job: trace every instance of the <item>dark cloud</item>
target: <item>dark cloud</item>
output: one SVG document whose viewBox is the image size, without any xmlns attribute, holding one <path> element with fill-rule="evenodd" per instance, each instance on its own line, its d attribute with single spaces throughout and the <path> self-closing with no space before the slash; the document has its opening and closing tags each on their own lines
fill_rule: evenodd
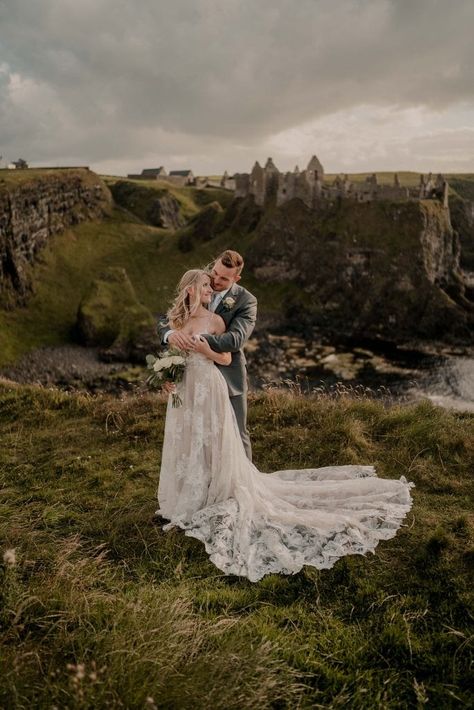
<svg viewBox="0 0 474 710">
<path fill-rule="evenodd" d="M 35 0 L 0 0 L 0 90 L 1 152 L 15 158 L 20 152 L 34 160 L 89 162 L 143 160 L 156 154 L 172 161 L 177 157 L 212 155 L 216 163 L 220 153 L 235 157 L 235 169 L 239 169 L 239 150 L 245 157 L 272 135 L 326 115 L 362 105 L 409 107 L 421 105 L 431 110 L 446 110 L 462 102 L 472 102 L 474 2 L 457 0 L 448 3 L 435 0 L 263 0 L 172 0 L 141 0 L 138 4 L 127 0 Z"/>
</svg>

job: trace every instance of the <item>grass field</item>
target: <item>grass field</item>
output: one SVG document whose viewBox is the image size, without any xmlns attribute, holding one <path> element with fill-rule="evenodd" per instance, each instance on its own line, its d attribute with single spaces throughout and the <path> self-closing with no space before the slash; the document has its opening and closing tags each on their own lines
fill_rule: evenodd
<svg viewBox="0 0 474 710">
<path fill-rule="evenodd" d="M 11 188 L 36 179 L 60 176 L 62 172 L 68 174 L 74 173 L 77 169 L 83 175 L 89 171 L 80 168 L 78 169 L 68 168 L 52 168 L 48 169 L 42 168 L 34 169 L 30 168 L 26 169 L 10 169 L 0 168 L 0 186 Z"/>
<path fill-rule="evenodd" d="M 470 706 L 473 655 L 472 574 L 474 559 L 474 524 L 472 510 L 474 450 L 474 417 L 440 410 L 429 403 L 386 409 L 371 400 L 321 397 L 310 399 L 268 392 L 251 401 L 250 425 L 256 463 L 261 470 L 349 463 L 375 464 L 381 477 L 406 476 L 415 482 L 414 507 L 396 538 L 380 544 L 374 556 L 345 558 L 330 571 L 305 570 L 291 577 L 272 575 L 255 584 L 235 577 L 226 577 L 209 562 L 201 544 L 176 532 L 164 533 L 153 522 L 164 421 L 164 405 L 155 395 L 118 399 L 75 395 L 1 382 L 0 393 L 0 706 L 7 708 L 315 708 L 453 708 Z"/>
</svg>

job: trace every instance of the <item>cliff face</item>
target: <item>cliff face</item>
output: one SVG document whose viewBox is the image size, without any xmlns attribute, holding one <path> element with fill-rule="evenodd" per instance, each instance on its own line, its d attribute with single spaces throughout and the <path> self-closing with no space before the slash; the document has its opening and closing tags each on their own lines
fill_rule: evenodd
<svg viewBox="0 0 474 710">
<path fill-rule="evenodd" d="M 451 219 L 453 227 L 458 234 L 461 247 L 461 255 L 460 262 L 461 266 L 464 270 L 474 272 L 474 200 L 470 200 L 459 198 L 455 199 L 451 198 L 450 203 Z"/>
<path fill-rule="evenodd" d="M 127 181 L 118 181 L 110 186 L 113 197 L 116 203 L 128 210 L 147 223 L 160 228 L 171 229 L 177 229 L 184 225 L 186 221 L 179 202 L 166 188 L 159 190 Z"/>
<path fill-rule="evenodd" d="M 63 231 L 70 226 L 88 220 L 101 218 L 112 201 L 109 190 L 95 174 L 85 169 L 50 171 L 42 175 L 37 172 L 15 182 L 0 179 L 0 293 L 4 302 L 8 301 L 23 302 L 31 290 L 30 267 L 35 261 L 41 249 L 52 235 Z"/>
<path fill-rule="evenodd" d="M 459 265 L 459 241 L 451 226 L 449 210 L 436 201 L 355 204 L 344 201 L 319 211 L 310 210 L 298 199 L 265 214 L 257 230 L 247 261 L 257 278 L 264 281 L 286 283 L 302 287 L 295 293 L 295 288 L 290 289 L 285 316 L 285 324 L 313 325 L 330 334 L 352 337 L 382 338 L 400 342 L 416 338 L 473 341 L 474 304 L 469 300 Z"/>
</svg>

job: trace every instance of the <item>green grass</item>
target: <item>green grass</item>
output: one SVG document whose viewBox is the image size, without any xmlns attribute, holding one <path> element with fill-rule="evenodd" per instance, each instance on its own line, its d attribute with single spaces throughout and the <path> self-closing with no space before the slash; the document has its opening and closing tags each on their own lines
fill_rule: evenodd
<svg viewBox="0 0 474 710">
<path fill-rule="evenodd" d="M 60 177 L 63 175 L 70 175 L 79 172 L 83 178 L 89 171 L 82 169 L 77 170 L 68 168 L 60 169 L 49 169 L 39 168 L 37 169 L 0 169 L 0 188 L 5 187 L 11 188 L 29 182 L 36 180 L 39 178 Z M 96 181 L 96 176 L 91 171 L 91 175 Z"/>
<path fill-rule="evenodd" d="M 131 193 L 128 200 L 135 203 L 135 209 L 131 208 L 131 211 L 136 213 L 142 218 L 146 214 L 150 202 L 155 196 L 159 197 L 169 193 L 178 201 L 182 215 L 187 219 L 195 215 L 203 207 L 215 201 L 219 202 L 224 209 L 233 200 L 233 193 L 216 188 L 210 188 L 178 187 L 164 180 L 140 180 L 113 178 L 106 176 L 102 176 L 105 182 L 112 191 L 115 184 L 119 182 L 126 182 L 130 187 Z"/>
<path fill-rule="evenodd" d="M 170 300 L 179 277 L 188 265 L 200 265 L 211 259 L 213 247 L 208 247 L 198 259 L 193 253 L 186 258 L 178 252 L 173 235 L 165 231 L 132 221 L 119 210 L 115 210 L 112 216 L 100 222 L 85 223 L 53 238 L 43 252 L 34 272 L 35 292 L 26 307 L 8 311 L 0 309 L 0 363 L 12 361 L 24 352 L 40 345 L 52 345 L 70 342 L 78 307 L 82 297 L 89 289 L 91 281 L 99 276 L 105 267 L 114 266 L 125 268 L 135 288 L 139 300 L 154 312 L 163 312 Z"/>
<path fill-rule="evenodd" d="M 420 173 L 411 171 L 375 171 L 379 184 L 389 185 L 393 185 L 394 175 L 397 174 L 401 185 L 405 187 L 414 187 L 419 185 L 420 177 Z M 474 185 L 474 175 L 467 173 L 445 173 L 444 175 L 452 188 L 457 189 L 459 185 L 462 191 L 463 187 L 469 185 Z M 371 177 L 374 172 L 365 172 L 363 173 L 354 173 L 348 174 L 349 180 L 357 183 L 365 181 L 367 177 Z M 325 174 L 325 180 L 332 181 L 343 173 L 336 174 Z M 435 178 L 437 173 L 433 173 Z"/>
<path fill-rule="evenodd" d="M 321 397 L 313 399 L 270 393 L 251 400 L 250 423 L 256 463 L 261 470 L 349 463 L 375 464 L 381 477 L 406 476 L 415 482 L 413 509 L 395 539 L 380 544 L 374 556 L 345 558 L 330 571 L 305 570 L 291 577 L 272 575 L 256 584 L 220 573 L 208 560 L 201 544 L 176 532 L 164 533 L 153 523 L 165 410 L 158 397 L 147 395 L 120 401 L 106 397 L 88 397 L 3 382 L 0 386 L 0 552 L 15 548 L 17 565 L 0 564 L 0 706 L 11 708 L 42 707 L 95 708 L 111 707 L 218 708 L 412 708 L 416 707 L 453 708 L 469 705 L 469 670 L 472 666 L 472 620 L 473 512 L 474 417 L 442 411 L 429 403 L 386 409 L 371 400 Z"/>
</svg>

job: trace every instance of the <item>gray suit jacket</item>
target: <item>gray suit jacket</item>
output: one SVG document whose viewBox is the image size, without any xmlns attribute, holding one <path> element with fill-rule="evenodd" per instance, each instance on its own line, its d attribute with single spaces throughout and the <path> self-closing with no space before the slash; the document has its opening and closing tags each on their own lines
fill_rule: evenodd
<svg viewBox="0 0 474 710">
<path fill-rule="evenodd" d="M 222 317 L 226 325 L 226 332 L 218 336 L 209 335 L 205 336 L 213 350 L 220 353 L 225 352 L 232 352 L 232 360 L 229 366 L 218 366 L 225 378 L 228 385 L 230 396 L 240 395 L 246 392 L 247 386 L 246 360 L 243 351 L 243 347 L 250 336 L 255 326 L 257 314 L 257 299 L 248 291 L 238 284 L 233 284 L 223 300 L 219 304 L 215 312 Z M 234 299 L 234 303 L 226 306 L 227 299 Z"/>
<path fill-rule="evenodd" d="M 247 386 L 246 360 L 243 351 L 243 346 L 250 336 L 255 326 L 257 311 L 257 299 L 248 291 L 238 284 L 233 284 L 217 308 L 215 312 L 222 317 L 226 325 L 226 332 L 218 336 L 209 335 L 205 336 L 213 350 L 220 353 L 225 352 L 232 352 L 232 360 L 229 366 L 218 366 L 227 382 L 230 396 L 242 395 L 246 392 Z M 158 333 L 162 343 L 165 333 L 169 330 L 169 326 L 160 322 L 158 326 Z M 230 303 L 231 298 L 234 302 Z"/>
</svg>

